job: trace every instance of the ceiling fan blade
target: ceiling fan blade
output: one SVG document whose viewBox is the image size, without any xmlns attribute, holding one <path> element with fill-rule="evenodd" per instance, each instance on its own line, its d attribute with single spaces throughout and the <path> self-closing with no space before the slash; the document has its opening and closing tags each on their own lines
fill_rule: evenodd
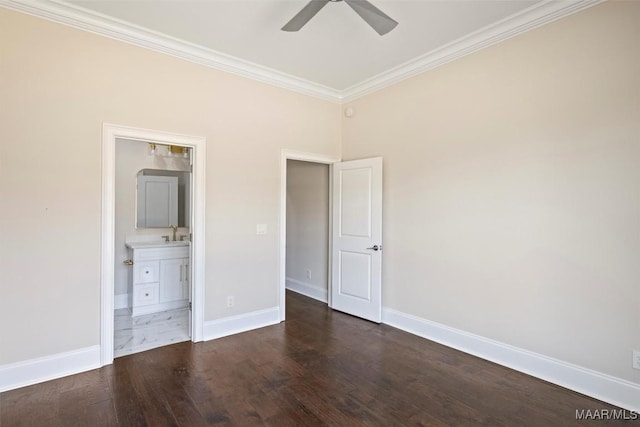
<svg viewBox="0 0 640 427">
<path fill-rule="evenodd" d="M 312 0 L 286 24 L 280 30 L 293 32 L 299 30 L 312 18 L 327 4 L 328 4 L 330 0 Z"/>
<path fill-rule="evenodd" d="M 376 7 L 367 0 L 343 0 L 363 19 L 380 35 L 386 34 L 398 25 L 398 23 Z"/>
</svg>

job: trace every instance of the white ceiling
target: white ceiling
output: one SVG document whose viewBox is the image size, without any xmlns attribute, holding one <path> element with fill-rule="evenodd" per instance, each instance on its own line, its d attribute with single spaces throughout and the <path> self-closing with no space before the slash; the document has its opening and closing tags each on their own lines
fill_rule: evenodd
<svg viewBox="0 0 640 427">
<path fill-rule="evenodd" d="M 400 24 L 388 34 L 380 36 L 371 28 L 344 2 L 328 3 L 300 32 L 284 32 L 279 29 L 306 4 L 306 0 L 0 0 L 0 5 L 43 17 L 246 76 L 334 101 L 344 102 L 480 49 L 595 4 L 600 0 L 370 0 L 374 4 Z"/>
<path fill-rule="evenodd" d="M 442 1 L 422 0 L 371 0 L 374 4 L 398 22 L 398 26 L 385 36 L 380 36 L 372 29 L 344 2 L 327 4 L 301 31 L 292 33 L 279 30 L 308 2 L 304 0 L 220 0 L 200 1 L 184 0 L 142 1 L 138 0 L 116 1 L 76 0 L 71 3 L 190 42 L 339 90 L 343 90 L 360 82 L 533 5 L 538 0 L 446 0 Z"/>
</svg>

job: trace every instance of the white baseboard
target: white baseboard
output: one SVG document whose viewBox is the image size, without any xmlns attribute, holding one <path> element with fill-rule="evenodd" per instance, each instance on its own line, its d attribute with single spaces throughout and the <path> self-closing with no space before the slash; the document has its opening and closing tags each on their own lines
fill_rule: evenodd
<svg viewBox="0 0 640 427">
<path fill-rule="evenodd" d="M 114 309 L 116 310 L 118 309 L 129 308 L 129 295 L 127 294 L 118 294 L 114 296 Z"/>
<path fill-rule="evenodd" d="M 290 290 L 317 300 L 326 303 L 328 302 L 328 296 L 327 289 L 322 289 L 308 283 L 303 282 L 298 280 L 286 277 L 285 284 L 286 289 Z"/>
<path fill-rule="evenodd" d="M 544 380 L 628 410 L 640 412 L 640 385 L 618 378 L 499 342 L 388 308 L 383 308 L 383 323 L 436 342 Z"/>
<path fill-rule="evenodd" d="M 100 345 L 94 346 L 44 357 L 24 361 L 6 365 L 0 367 L 0 392 L 11 390 L 86 371 L 98 368 L 100 367 Z"/>
<path fill-rule="evenodd" d="M 204 340 L 206 341 L 231 335 L 280 323 L 279 307 L 273 307 L 271 308 L 243 314 L 205 322 L 204 327 Z"/>
</svg>

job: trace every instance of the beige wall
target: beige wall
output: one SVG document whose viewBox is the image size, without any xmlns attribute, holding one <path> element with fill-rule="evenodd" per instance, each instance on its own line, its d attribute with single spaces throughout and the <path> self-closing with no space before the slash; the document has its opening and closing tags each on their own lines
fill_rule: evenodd
<svg viewBox="0 0 640 427">
<path fill-rule="evenodd" d="M 329 231 L 328 225 L 329 217 L 329 165 L 313 163 L 300 161 L 287 160 L 287 218 L 286 229 L 287 234 L 286 247 L 286 278 L 305 283 L 326 293 L 327 289 L 328 241 Z M 308 269 L 311 273 L 311 279 L 305 277 Z"/>
<path fill-rule="evenodd" d="M 608 2 L 487 49 L 354 102 L 355 118 L 343 120 L 343 159 L 384 156 L 384 219 L 383 306 L 639 383 L 640 371 L 631 369 L 632 348 L 640 348 L 640 51 L 640 2 Z"/>
<path fill-rule="evenodd" d="M 129 270 L 132 268 L 122 263 L 129 255 L 125 242 L 153 239 L 160 241 L 162 235 L 172 235 L 171 228 L 137 229 L 135 225 L 136 188 L 138 172 L 144 169 L 175 171 L 190 171 L 190 160 L 177 157 L 170 157 L 153 156 L 148 154 L 148 144 L 144 142 L 122 139 L 116 139 L 115 185 L 115 242 L 114 251 L 115 261 L 114 272 L 115 276 L 114 285 L 115 295 L 128 293 Z M 189 228 L 179 228 L 177 235 L 189 233 Z M 184 179 L 180 177 L 179 181 L 184 186 Z"/>
<path fill-rule="evenodd" d="M 0 245 L 0 327 L 0 365 L 99 344 L 100 304 L 100 203 L 101 125 L 105 122 L 207 137 L 206 238 L 206 320 L 277 306 L 279 159 L 281 147 L 339 157 L 350 159 L 382 155 L 385 160 L 383 302 L 385 306 L 639 383 L 640 371 L 631 370 L 631 349 L 640 347 L 640 265 L 637 260 L 640 249 L 640 115 L 639 2 L 608 2 L 487 49 L 354 102 L 356 117 L 344 120 L 335 105 L 0 8 L 0 218 L 5 225 Z M 267 223 L 269 234 L 255 236 L 255 223 Z M 226 295 L 235 295 L 235 308 L 225 308 Z"/>
<path fill-rule="evenodd" d="M 99 344 L 100 320 L 101 162 L 101 135 L 103 122 L 207 137 L 206 204 L 206 245 L 205 320 L 209 320 L 277 306 L 278 284 L 278 236 L 280 153 L 282 147 L 338 157 L 340 138 L 340 107 L 330 103 L 218 71 L 71 28 L 0 8 L 0 128 L 2 132 L 0 148 L 0 216 L 4 225 L 0 255 L 0 365 Z M 256 236 L 256 223 L 268 224 L 268 235 Z M 226 309 L 226 295 L 235 295 L 235 307 Z"/>
</svg>

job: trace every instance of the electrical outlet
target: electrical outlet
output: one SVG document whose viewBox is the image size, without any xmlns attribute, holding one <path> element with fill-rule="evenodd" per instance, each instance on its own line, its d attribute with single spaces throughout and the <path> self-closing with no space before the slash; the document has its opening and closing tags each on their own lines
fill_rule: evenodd
<svg viewBox="0 0 640 427">
<path fill-rule="evenodd" d="M 633 353 L 633 361 L 632 365 L 634 369 L 640 369 L 640 350 L 634 350 Z"/>
<path fill-rule="evenodd" d="M 311 279 L 311 270 L 306 270 L 306 277 L 307 279 Z"/>
<path fill-rule="evenodd" d="M 228 296 L 227 299 L 227 308 L 230 308 L 234 306 L 234 297 L 232 296 Z"/>
</svg>

